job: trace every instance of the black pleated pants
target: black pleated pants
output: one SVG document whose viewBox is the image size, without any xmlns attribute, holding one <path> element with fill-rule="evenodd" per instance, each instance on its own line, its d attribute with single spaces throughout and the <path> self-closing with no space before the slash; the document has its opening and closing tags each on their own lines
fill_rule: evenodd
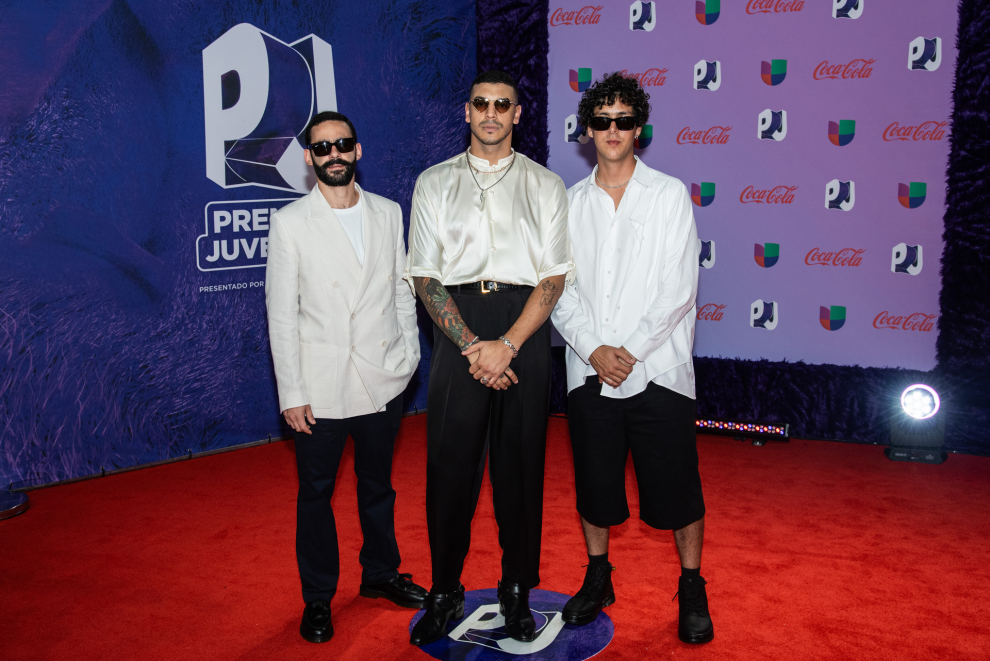
<svg viewBox="0 0 990 661">
<path fill-rule="evenodd" d="M 545 452 L 551 364 L 550 351 L 550 326 L 548 321 L 533 334 L 510 365 L 520 382 L 498 392 L 479 383 L 469 372 L 469 361 L 439 328 L 435 327 L 428 396 L 427 429 L 427 520 L 432 558 L 433 593 L 456 591 L 470 543 L 470 527 L 478 499 L 487 455 L 502 558 L 502 580 L 531 589 L 539 584 Z M 523 310 L 532 288 L 499 292 L 452 294 L 467 326 L 483 340 L 495 340 L 509 330 Z"/>
<path fill-rule="evenodd" d="M 342 419 L 318 418 L 315 425 L 311 425 L 312 435 L 295 433 L 295 445 L 299 483 L 297 506 L 296 551 L 304 601 L 308 603 L 317 599 L 331 600 L 336 591 L 339 574 L 338 539 L 331 500 L 346 439 L 350 433 L 354 441 L 354 469 L 356 474 L 359 517 L 363 538 L 359 559 L 363 568 L 362 583 L 373 584 L 385 582 L 397 575 L 400 562 L 394 527 L 394 505 L 396 494 L 391 483 L 393 451 L 402 416 L 402 394 L 388 403 L 385 411 Z"/>
</svg>

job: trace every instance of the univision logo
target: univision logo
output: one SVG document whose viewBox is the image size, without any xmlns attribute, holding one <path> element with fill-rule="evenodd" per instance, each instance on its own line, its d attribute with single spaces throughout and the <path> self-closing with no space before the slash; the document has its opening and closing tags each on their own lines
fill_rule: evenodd
<svg viewBox="0 0 990 661">
<path fill-rule="evenodd" d="M 703 25 L 711 25 L 719 19 L 720 11 L 720 0 L 696 0 L 696 19 Z"/>
<path fill-rule="evenodd" d="M 576 92 L 583 92 L 591 85 L 592 75 L 592 68 L 580 68 L 576 70 L 572 69 L 569 70 L 569 84 L 572 90 Z"/>
<path fill-rule="evenodd" d="M 648 147 L 653 138 L 653 126 L 648 124 L 643 126 L 639 136 L 634 139 L 634 147 L 640 149 Z"/>
<path fill-rule="evenodd" d="M 699 184 L 691 183 L 691 199 L 696 206 L 703 207 L 709 206 L 713 201 L 715 197 L 715 183 L 711 182 L 702 182 Z"/>
<path fill-rule="evenodd" d="M 855 128 L 856 124 L 855 120 L 840 120 L 837 122 L 829 121 L 828 128 L 828 136 L 831 143 L 837 146 L 844 146 L 849 144 L 855 136 Z"/>
<path fill-rule="evenodd" d="M 823 328 L 829 331 L 836 331 L 843 327 L 846 319 L 846 307 L 842 306 L 829 306 L 831 307 L 820 306 L 820 323 Z"/>
<path fill-rule="evenodd" d="M 763 268 L 768 268 L 772 267 L 778 262 L 780 247 L 778 243 L 770 243 L 760 244 L 758 243 L 754 245 L 754 257 L 757 264 Z"/>
<path fill-rule="evenodd" d="M 898 199 L 901 205 L 909 209 L 919 208 L 924 202 L 926 198 L 927 184 L 923 182 L 911 182 L 908 184 L 898 183 Z"/>
<path fill-rule="evenodd" d="M 774 59 L 769 62 L 765 61 L 761 61 L 761 77 L 764 83 L 771 86 L 776 86 L 783 82 L 786 76 L 787 68 L 787 60 L 783 59 Z"/>
</svg>

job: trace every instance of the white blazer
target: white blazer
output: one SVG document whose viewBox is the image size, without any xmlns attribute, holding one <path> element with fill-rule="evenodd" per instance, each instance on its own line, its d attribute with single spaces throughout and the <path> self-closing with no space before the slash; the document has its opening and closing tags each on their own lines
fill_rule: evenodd
<svg viewBox="0 0 990 661">
<path fill-rule="evenodd" d="M 389 401 L 404 391 L 420 359 L 419 335 L 413 292 L 402 278 L 406 255 L 400 205 L 358 188 L 362 196 L 365 251 L 362 267 L 345 231 L 317 186 L 308 194 L 271 215 L 266 276 L 266 298 L 270 339 L 281 410 L 309 404 L 316 418 L 345 418 L 381 411 Z"/>
</svg>

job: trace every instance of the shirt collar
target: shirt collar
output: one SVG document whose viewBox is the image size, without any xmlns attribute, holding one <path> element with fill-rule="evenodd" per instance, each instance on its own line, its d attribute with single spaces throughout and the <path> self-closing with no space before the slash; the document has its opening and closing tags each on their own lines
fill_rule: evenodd
<svg viewBox="0 0 990 661">
<path fill-rule="evenodd" d="M 513 149 L 508 157 L 499 160 L 496 165 L 492 166 L 487 159 L 477 157 L 470 153 L 470 151 L 466 152 L 469 163 L 472 166 L 477 170 L 483 172 L 491 172 L 503 167 L 511 162 L 516 153 Z"/>
<path fill-rule="evenodd" d="M 646 164 L 641 161 L 639 157 L 634 155 L 636 162 L 633 174 L 630 181 L 635 181 L 645 187 L 650 187 L 653 182 L 653 178 L 650 172 L 650 168 Z M 590 182 L 590 187 L 601 189 L 596 183 L 596 178 L 598 171 L 597 163 L 594 168 Z"/>
</svg>

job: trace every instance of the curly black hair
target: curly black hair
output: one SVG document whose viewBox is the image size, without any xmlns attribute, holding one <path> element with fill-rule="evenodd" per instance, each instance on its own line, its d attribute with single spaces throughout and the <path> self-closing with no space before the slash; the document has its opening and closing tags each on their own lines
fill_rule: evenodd
<svg viewBox="0 0 990 661">
<path fill-rule="evenodd" d="M 618 100 L 629 106 L 633 111 L 637 126 L 643 126 L 647 123 L 651 110 L 649 102 L 650 95 L 640 86 L 638 79 L 626 77 L 619 73 L 613 73 L 596 82 L 583 93 L 578 110 L 578 120 L 582 127 L 588 127 L 595 112 L 600 107 L 612 105 Z"/>
</svg>

